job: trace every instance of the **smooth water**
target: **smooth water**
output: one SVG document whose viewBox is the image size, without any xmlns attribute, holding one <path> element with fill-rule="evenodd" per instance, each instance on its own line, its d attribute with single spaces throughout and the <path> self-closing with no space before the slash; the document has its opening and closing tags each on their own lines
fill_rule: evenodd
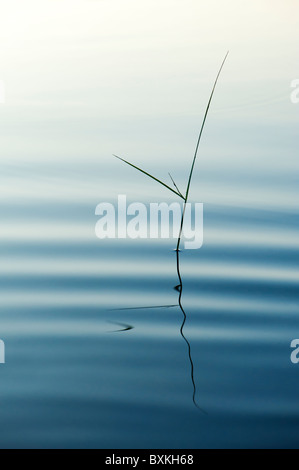
<svg viewBox="0 0 299 470">
<path fill-rule="evenodd" d="M 179 261 L 183 287 L 180 308 L 178 301 L 176 257 L 172 242 L 99 240 L 94 235 L 93 205 L 75 208 L 73 204 L 53 205 L 44 208 L 42 217 L 38 213 L 39 205 L 17 208 L 13 218 L 19 219 L 18 239 L 7 237 L 1 244 L 1 336 L 5 341 L 7 363 L 1 366 L 0 396 L 1 447 L 171 448 L 297 446 L 299 368 L 290 362 L 290 341 L 298 335 L 298 263 L 299 259 L 297 214 L 220 206 L 204 205 L 205 241 L 202 249 L 181 251 Z M 33 211 L 37 216 L 32 216 L 32 226 L 37 226 L 31 237 L 24 233 L 21 218 Z M 57 233 L 61 224 L 61 235 L 68 222 L 73 229 L 73 236 L 59 238 Z M 42 240 L 44 216 L 53 230 L 48 239 Z"/>
<path fill-rule="evenodd" d="M 299 405 L 299 364 L 292 364 L 290 342 L 299 336 L 299 299 L 298 120 L 299 104 L 290 103 L 290 84 L 297 70 L 294 12 L 281 12 L 275 2 L 270 13 L 254 1 L 245 13 L 233 1 L 228 2 L 235 14 L 240 13 L 238 25 L 229 8 L 209 32 L 208 11 L 204 11 L 206 30 L 199 27 L 204 2 L 171 2 L 173 16 L 158 2 L 129 2 L 131 9 L 122 10 L 121 2 L 73 2 L 77 7 L 69 14 L 69 1 L 62 0 L 61 16 L 54 15 L 53 2 L 44 1 L 45 13 L 36 5 L 37 23 L 31 16 L 18 37 L 18 27 L 3 62 L 8 101 L 0 107 L 1 141 L 0 262 L 0 337 L 5 343 L 6 363 L 0 365 L 0 448 L 177 448 L 298 447 Z M 199 250 L 182 250 L 177 263 L 174 240 L 100 240 L 95 236 L 96 205 L 101 202 L 116 202 L 118 194 L 126 194 L 129 202 L 173 202 L 171 193 L 111 156 L 116 152 L 171 184 L 167 174 L 169 170 L 180 188 L 185 187 L 201 120 L 216 70 L 228 46 L 231 52 L 216 92 L 203 137 L 191 186 L 190 201 L 204 203 L 204 244 Z"/>
</svg>

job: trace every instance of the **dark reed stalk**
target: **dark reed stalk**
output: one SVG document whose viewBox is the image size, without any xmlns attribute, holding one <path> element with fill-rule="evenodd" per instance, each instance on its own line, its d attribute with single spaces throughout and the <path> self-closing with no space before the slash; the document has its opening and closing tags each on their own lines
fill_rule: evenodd
<svg viewBox="0 0 299 470">
<path fill-rule="evenodd" d="M 186 206 L 188 199 L 191 181 L 196 160 L 199 146 L 206 121 L 211 103 L 213 97 L 217 82 L 229 52 L 227 52 L 223 60 L 218 72 L 210 95 L 203 119 L 198 138 L 193 159 L 190 171 L 186 188 L 185 195 L 181 193 L 172 177 L 169 172 L 169 175 L 175 188 L 175 190 L 168 185 L 152 175 L 133 164 L 122 158 L 114 154 L 114 156 L 146 175 L 153 179 L 174 193 L 178 196 L 184 200 L 183 209 L 180 227 L 179 235 L 176 248 L 176 251 L 179 251 L 179 249 L 183 227 Z"/>
<path fill-rule="evenodd" d="M 179 254 L 180 250 L 179 249 L 182 233 L 186 206 L 188 199 L 191 181 L 196 160 L 199 146 L 209 110 L 217 82 L 225 62 L 228 55 L 228 51 L 223 60 L 215 80 L 208 102 L 200 130 L 190 171 L 187 183 L 185 194 L 182 194 L 170 173 L 169 175 L 175 189 L 172 188 L 168 185 L 152 175 L 115 154 L 114 156 L 146 175 L 153 179 L 184 200 L 179 234 L 177 242 L 176 251 L 177 274 L 179 281 L 179 285 L 175 287 L 179 291 L 178 304 L 163 306 L 164 307 L 170 307 L 179 306 L 183 315 L 183 320 L 180 329 L 180 333 L 188 347 L 188 354 L 190 365 L 190 371 L 193 388 L 193 394 L 192 399 L 195 406 L 204 413 L 207 413 L 198 406 L 196 399 L 196 386 L 194 376 L 194 367 L 191 352 L 191 346 L 183 331 L 187 317 L 181 301 L 182 299 L 183 285 L 180 271 Z M 125 328 L 116 331 L 124 331 L 131 328 L 132 326 L 118 323 Z M 149 307 L 136 307 L 139 308 L 158 308 L 155 306 L 151 306 Z"/>
</svg>

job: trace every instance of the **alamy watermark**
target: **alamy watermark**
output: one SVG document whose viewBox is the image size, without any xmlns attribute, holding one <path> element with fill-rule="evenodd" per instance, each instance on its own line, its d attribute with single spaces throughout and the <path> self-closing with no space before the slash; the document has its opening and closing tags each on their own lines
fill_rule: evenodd
<svg viewBox="0 0 299 470">
<path fill-rule="evenodd" d="M 201 247 L 203 243 L 203 203 L 187 203 L 183 206 L 177 202 L 170 203 L 170 204 L 163 202 L 146 205 L 140 202 L 133 202 L 128 205 L 126 195 L 118 195 L 117 205 L 106 202 L 99 203 L 96 207 L 95 212 L 101 218 L 96 222 L 95 231 L 96 235 L 99 239 L 103 239 L 107 238 L 112 239 L 117 238 L 144 239 L 148 238 L 155 239 L 159 238 L 166 239 L 178 239 L 181 233 L 185 249 L 197 249 Z M 183 209 L 184 215 L 182 229 L 181 228 Z"/>
<path fill-rule="evenodd" d="M 290 358 L 292 363 L 295 364 L 299 363 L 299 339 L 293 339 L 291 342 L 290 347 L 294 349 L 291 354 Z"/>
<path fill-rule="evenodd" d="M 4 341 L 0 339 L 0 364 L 3 363 L 1 364 L 5 363 L 5 346 Z"/>
<path fill-rule="evenodd" d="M 295 104 L 299 103 L 299 79 L 295 79 L 291 81 L 291 88 L 294 88 L 290 95 L 290 99 L 293 104 Z"/>
</svg>

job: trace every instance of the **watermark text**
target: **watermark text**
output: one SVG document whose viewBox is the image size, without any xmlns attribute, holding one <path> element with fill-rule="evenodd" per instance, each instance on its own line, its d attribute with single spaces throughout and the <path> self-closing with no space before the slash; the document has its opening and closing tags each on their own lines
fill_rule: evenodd
<svg viewBox="0 0 299 470">
<path fill-rule="evenodd" d="M 293 79 L 291 83 L 290 87 L 295 89 L 290 93 L 290 99 L 293 104 L 295 104 L 299 103 L 299 79 Z"/>
<path fill-rule="evenodd" d="M 119 195 L 117 205 L 106 202 L 100 203 L 96 206 L 95 213 L 100 217 L 96 224 L 95 229 L 96 236 L 100 239 L 111 238 L 109 239 L 117 238 L 144 239 L 148 238 L 155 239 L 159 238 L 166 239 L 172 238 L 177 239 L 181 235 L 184 242 L 185 249 L 197 249 L 201 247 L 203 243 L 203 203 L 186 203 L 184 207 L 184 215 L 182 229 L 181 228 L 183 210 L 183 206 L 177 202 L 169 203 L 150 203 L 149 206 L 139 202 L 127 203 L 126 195 Z"/>
<path fill-rule="evenodd" d="M 5 346 L 4 341 L 0 339 L 0 364 L 6 363 L 5 362 Z"/>
<path fill-rule="evenodd" d="M 299 339 L 293 339 L 291 342 L 290 347 L 294 349 L 291 354 L 290 358 L 292 363 L 295 364 L 299 363 Z"/>
</svg>

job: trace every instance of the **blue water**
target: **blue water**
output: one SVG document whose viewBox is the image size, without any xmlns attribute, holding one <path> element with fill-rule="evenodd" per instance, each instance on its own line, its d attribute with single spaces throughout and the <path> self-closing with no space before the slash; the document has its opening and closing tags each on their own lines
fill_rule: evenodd
<svg viewBox="0 0 299 470">
<path fill-rule="evenodd" d="M 1 365 L 0 395 L 1 447 L 41 448 L 194 448 L 237 447 L 296 447 L 298 443 L 299 404 L 298 400 L 299 366 L 290 362 L 290 341 L 298 335 L 298 260 L 298 213 L 208 204 L 204 205 L 204 246 L 198 250 L 183 250 L 178 257 L 183 286 L 181 302 L 186 318 L 178 303 L 178 280 L 173 240 L 98 240 L 94 234 L 94 204 L 53 203 L 41 206 L 38 202 L 14 208 L 13 221 L 19 220 L 18 231 L 1 242 L 1 336 L 6 346 L 6 364 Z M 22 220 L 36 229 L 26 235 L 26 225 L 22 234 Z M 73 227 L 69 236 L 63 236 L 65 226 Z M 5 204 L 1 203 L 1 211 L 5 220 Z M 49 229 L 42 228 L 47 221 Z"/>
<path fill-rule="evenodd" d="M 291 341 L 299 337 L 299 214 L 298 103 L 290 102 L 291 82 L 298 77 L 298 6 L 272 2 L 226 2 L 135 0 L 35 2 L 17 0 L 1 9 L 1 75 L 6 87 L 6 103 L 0 103 L 0 338 L 5 344 L 5 364 L 0 364 L 0 448 L 292 448 L 298 448 L 299 406 L 299 364 L 291 363 Z M 204 203 L 204 244 L 199 250 L 181 250 L 177 264 L 174 240 L 99 240 L 95 234 L 95 207 L 102 202 L 116 203 L 118 195 L 126 195 L 128 202 L 174 202 L 176 196 L 112 156 L 120 155 L 170 184 L 169 171 L 182 192 L 185 188 L 201 122 L 214 78 L 227 49 L 231 50 L 218 84 L 201 142 L 190 191 L 190 202 Z"/>
</svg>

